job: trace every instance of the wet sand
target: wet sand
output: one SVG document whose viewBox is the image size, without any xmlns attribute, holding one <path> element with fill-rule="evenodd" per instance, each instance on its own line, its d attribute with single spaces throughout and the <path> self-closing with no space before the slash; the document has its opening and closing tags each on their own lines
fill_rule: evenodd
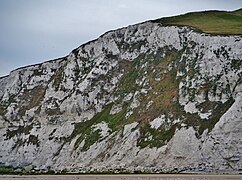
<svg viewBox="0 0 242 180">
<path fill-rule="evenodd" d="M 30 175 L 26 176 L 26 175 L 22 176 L 12 175 L 0 175 L 0 180 L 242 180 L 242 175 L 167 175 L 159 175 L 154 174 L 150 175 Z"/>
</svg>

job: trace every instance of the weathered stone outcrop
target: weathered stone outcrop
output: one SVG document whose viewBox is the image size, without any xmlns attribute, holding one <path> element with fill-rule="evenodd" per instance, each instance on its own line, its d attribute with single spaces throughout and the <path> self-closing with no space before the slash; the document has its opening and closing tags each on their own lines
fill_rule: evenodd
<svg viewBox="0 0 242 180">
<path fill-rule="evenodd" d="M 199 33 L 188 27 L 164 26 L 158 23 L 145 22 L 105 33 L 99 38 L 83 45 L 72 51 L 68 56 L 55 60 L 14 70 L 8 76 L 0 78 L 0 162 L 16 167 L 32 167 L 38 169 L 46 169 L 76 171 L 99 170 L 158 171 L 165 172 L 176 171 L 180 172 L 201 171 L 238 172 L 242 170 L 242 99 L 242 38 L 238 36 L 215 36 Z"/>
</svg>

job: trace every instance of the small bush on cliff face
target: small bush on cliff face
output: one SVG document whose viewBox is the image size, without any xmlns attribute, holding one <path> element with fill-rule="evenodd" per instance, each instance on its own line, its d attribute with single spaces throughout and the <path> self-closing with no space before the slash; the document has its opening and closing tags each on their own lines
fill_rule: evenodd
<svg viewBox="0 0 242 180">
<path fill-rule="evenodd" d="M 148 146 L 152 148 L 153 147 L 160 147 L 163 145 L 164 145 L 174 136 L 176 128 L 177 128 L 180 126 L 177 124 L 172 125 L 167 131 L 166 129 L 162 127 L 158 129 L 157 130 L 150 127 L 151 126 L 147 124 L 145 127 L 141 128 L 140 132 L 141 134 L 137 144 L 142 148 L 144 148 Z"/>
<path fill-rule="evenodd" d="M 31 172 L 27 172 L 22 168 L 15 168 L 11 166 L 5 166 L 3 162 L 2 164 L 0 161 L 0 175 L 14 175 L 12 174 L 19 175 L 28 174 Z"/>
<path fill-rule="evenodd" d="M 27 142 L 28 146 L 30 144 L 37 145 L 35 146 L 39 147 L 39 141 L 38 136 L 32 135 L 30 135 L 28 141 Z"/>
<path fill-rule="evenodd" d="M 242 66 L 242 61 L 238 59 L 236 61 L 234 58 L 231 62 L 231 66 L 234 70 L 235 69 L 239 70 Z"/>
<path fill-rule="evenodd" d="M 86 135 L 80 136 L 83 138 L 84 136 L 85 143 L 81 150 L 83 151 L 87 151 L 90 147 L 92 145 L 97 142 L 99 141 L 97 140 L 99 140 L 101 136 L 100 134 L 101 130 L 97 129 L 99 130 L 94 131 L 91 129 L 90 131 L 85 134 Z"/>
<path fill-rule="evenodd" d="M 0 104 L 0 116 L 3 116 L 5 113 L 6 107 Z"/>
<path fill-rule="evenodd" d="M 14 169 L 9 167 L 0 167 L 0 174 L 3 174 L 1 175 L 6 174 L 15 174 Z"/>
<path fill-rule="evenodd" d="M 23 126 L 19 126 L 17 129 L 13 130 L 7 130 L 6 137 L 7 139 L 11 139 L 13 137 L 21 134 L 25 134 L 25 135 L 29 134 L 31 130 L 33 127 L 32 123 L 31 125 Z"/>
</svg>

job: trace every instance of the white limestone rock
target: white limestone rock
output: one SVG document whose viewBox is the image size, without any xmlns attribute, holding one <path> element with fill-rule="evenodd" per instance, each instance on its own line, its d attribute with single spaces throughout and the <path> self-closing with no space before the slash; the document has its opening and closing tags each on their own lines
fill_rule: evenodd
<svg viewBox="0 0 242 180">
<path fill-rule="evenodd" d="M 102 138 L 104 138 L 108 136 L 111 131 L 111 129 L 109 128 L 107 123 L 106 122 L 102 122 L 100 123 L 99 123 L 95 125 L 94 125 L 91 127 L 95 130 L 93 131 L 100 130 L 102 131 L 100 133 Z"/>
<path fill-rule="evenodd" d="M 213 36 L 199 33 L 188 27 L 164 26 L 158 23 L 145 22 L 105 33 L 99 38 L 83 45 L 74 50 L 67 56 L 56 60 L 22 68 L 12 71 L 9 76 L 0 78 L 0 136 L 4 138 L 0 139 L 0 162 L 17 167 L 45 169 L 52 168 L 56 170 L 84 171 L 93 170 L 123 168 L 131 171 L 138 170 L 148 170 L 166 172 L 175 170 L 212 171 L 226 172 L 231 171 L 241 171 L 242 163 L 242 154 L 240 150 L 242 146 L 241 136 L 242 94 L 241 75 L 242 71 L 241 67 L 233 67 L 232 60 L 242 60 L 242 38 L 238 36 Z M 214 107 L 208 107 L 204 112 L 199 106 L 208 103 L 217 105 L 227 102 L 232 99 L 236 100 L 231 107 L 227 108 L 214 126 L 198 134 L 199 127 L 191 125 L 186 119 L 187 114 L 196 114 L 203 121 L 210 121 L 214 114 Z M 147 112 L 147 117 L 144 118 L 154 131 L 159 131 L 159 127 L 164 124 L 164 131 L 168 131 L 172 136 L 159 145 L 142 147 L 141 142 L 144 135 L 140 113 Z M 163 88 L 153 87 L 155 83 L 164 86 L 164 79 L 170 75 L 177 81 L 177 93 L 170 101 L 168 92 L 164 97 L 165 101 L 159 102 L 172 109 L 162 109 L 162 106 L 156 109 L 161 116 L 153 115 L 148 111 L 154 106 L 158 106 L 156 99 L 163 93 Z M 77 129 L 80 122 L 91 123 L 87 127 L 95 130 L 100 130 L 101 138 L 86 150 L 82 150 L 85 144 L 86 138 L 76 147 L 76 142 L 84 134 Z M 156 70 L 152 65 L 154 57 L 158 56 L 157 61 L 164 61 L 169 51 L 183 53 L 180 57 L 169 63 L 162 73 Z M 138 77 L 130 83 L 131 90 L 123 89 L 122 83 L 129 74 L 130 65 L 134 65 L 135 71 L 138 71 Z M 108 125 L 118 119 L 119 121 L 113 132 Z M 155 141 L 155 135 L 147 134 L 146 141 Z M 96 115 L 102 118 L 102 122 L 93 122 Z M 124 109 L 124 114 L 117 114 Z M 172 76 L 171 72 L 176 71 Z M 112 107 L 108 106 L 112 103 Z M 109 114 L 111 118 L 107 118 Z"/>
<path fill-rule="evenodd" d="M 166 119 L 165 120 L 165 115 L 161 115 L 160 117 L 156 118 L 150 122 L 150 124 L 151 128 L 157 129 L 164 123 Z"/>
<path fill-rule="evenodd" d="M 133 122 L 135 123 L 128 124 L 124 126 L 123 135 L 123 136 L 127 136 L 125 135 L 130 134 L 133 129 L 137 127 L 136 126 L 139 124 L 137 122 Z"/>
</svg>

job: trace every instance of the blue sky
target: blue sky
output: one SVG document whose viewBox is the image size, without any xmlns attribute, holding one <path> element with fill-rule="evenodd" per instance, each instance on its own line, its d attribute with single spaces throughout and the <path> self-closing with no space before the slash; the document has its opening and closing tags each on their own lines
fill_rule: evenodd
<svg viewBox="0 0 242 180">
<path fill-rule="evenodd" d="M 161 17 L 175 15 L 192 11 L 209 10 L 213 9 L 220 10 L 233 10 L 242 8 L 242 0 L 204 0 L 200 1 L 192 0 L 0 0 L 0 76 L 8 75 L 10 71 L 23 66 L 43 62 L 47 60 L 53 59 L 67 55 L 73 49 L 86 42 L 96 38 L 105 32 L 110 30 L 144 21 Z"/>
</svg>

